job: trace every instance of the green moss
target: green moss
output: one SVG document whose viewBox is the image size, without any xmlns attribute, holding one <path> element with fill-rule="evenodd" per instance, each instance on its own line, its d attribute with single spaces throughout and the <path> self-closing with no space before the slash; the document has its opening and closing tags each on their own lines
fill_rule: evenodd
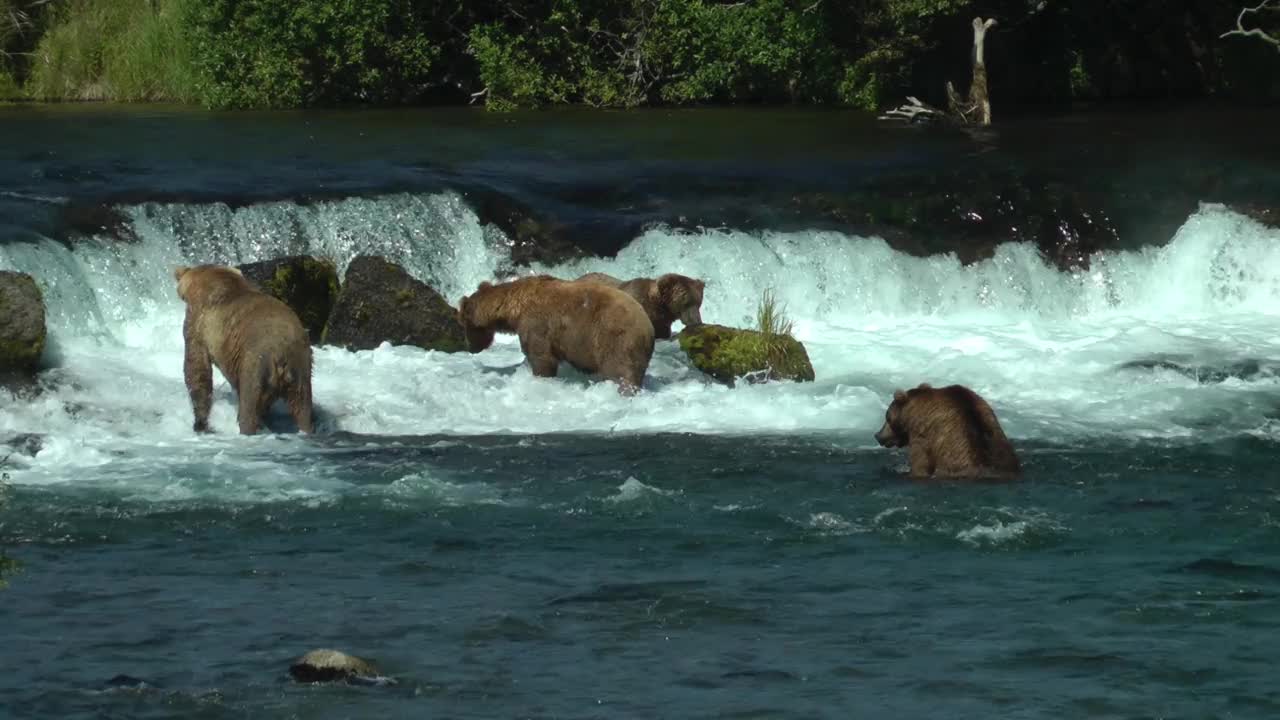
<svg viewBox="0 0 1280 720">
<path fill-rule="evenodd" d="M 12 340 L 0 339 L 0 368 L 9 369 L 27 369 L 35 366 L 43 352 L 44 344 L 44 338 L 42 337 L 32 342 L 25 342 L 18 340 Z"/>
<path fill-rule="evenodd" d="M 336 301 L 340 287 L 335 266 L 328 261 L 311 257 L 301 257 L 277 264 L 271 276 L 260 283 L 264 291 L 289 305 L 298 315 L 300 320 L 308 331 L 314 343 L 323 337 L 328 318 L 333 305 Z"/>
<path fill-rule="evenodd" d="M 399 290 L 395 294 L 396 302 L 402 306 L 406 306 L 412 302 L 414 298 L 414 294 L 410 289 L 404 288 Z"/>
<path fill-rule="evenodd" d="M 813 370 L 802 344 L 789 335 L 776 335 L 716 325 L 706 324 L 681 332 L 678 340 L 681 348 L 690 358 L 695 367 L 717 379 L 732 384 L 737 378 L 763 372 L 768 379 L 812 381 L 814 377 Z"/>
</svg>

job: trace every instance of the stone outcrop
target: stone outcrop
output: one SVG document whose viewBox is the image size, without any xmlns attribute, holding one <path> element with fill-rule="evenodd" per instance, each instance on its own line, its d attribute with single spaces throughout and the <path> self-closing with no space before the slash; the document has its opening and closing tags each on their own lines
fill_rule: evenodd
<svg viewBox="0 0 1280 720">
<path fill-rule="evenodd" d="M 341 285 L 336 267 L 330 261 L 310 256 L 291 256 L 237 266 L 244 276 L 264 291 L 289 305 L 298 315 L 307 331 L 311 344 L 320 343 L 327 322 L 340 293 Z"/>
<path fill-rule="evenodd" d="M 33 375 L 45 347 L 47 332 L 44 300 L 41 292 L 34 279 L 29 274 L 0 270 L 0 375 Z"/>
<path fill-rule="evenodd" d="M 328 321 L 322 340 L 323 344 L 339 346 L 351 350 L 375 349 L 385 341 L 395 345 L 410 345 L 429 350 L 456 352 L 465 351 L 465 340 L 462 329 L 457 320 L 457 312 L 437 291 L 413 277 L 400 266 L 375 256 L 358 256 L 348 266 L 343 286 Z"/>
</svg>

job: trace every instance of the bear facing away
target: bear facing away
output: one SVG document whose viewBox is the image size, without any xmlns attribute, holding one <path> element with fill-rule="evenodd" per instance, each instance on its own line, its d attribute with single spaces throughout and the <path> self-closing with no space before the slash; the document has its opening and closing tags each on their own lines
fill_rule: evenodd
<svg viewBox="0 0 1280 720">
<path fill-rule="evenodd" d="M 242 434 L 256 434 L 263 415 L 276 399 L 284 399 L 300 431 L 313 433 L 311 380 L 312 356 L 307 333 L 295 312 L 284 303 L 255 289 L 235 268 L 212 265 L 176 268 L 177 293 L 187 306 L 183 330 L 185 346 L 184 377 L 193 408 L 195 432 L 207 432 L 212 396 L 212 365 L 216 365 L 238 395 L 238 428 Z"/>
<path fill-rule="evenodd" d="M 671 324 L 678 319 L 687 327 L 701 324 L 700 308 L 702 303 L 705 283 L 701 280 L 673 273 L 661 275 L 657 279 L 637 278 L 625 281 L 603 273 L 590 273 L 577 278 L 577 282 L 593 282 L 608 285 L 619 289 L 636 299 L 644 309 L 653 326 L 656 339 L 671 339 Z"/>
<path fill-rule="evenodd" d="M 495 285 L 484 281 L 473 294 L 462 299 L 459 305 L 458 317 L 466 335 L 468 348 L 474 354 L 492 345 L 495 332 L 516 333 L 534 375 L 540 377 L 556 377 L 560 361 L 564 361 L 583 372 L 596 373 L 619 384 L 619 393 L 632 394 L 640 388 L 654 349 L 654 330 L 641 305 L 624 292 L 602 284 L 569 282 L 543 275 L 523 278 Z"/>
<path fill-rule="evenodd" d="M 988 477 L 1009 479 L 1020 474 L 1020 463 L 993 410 L 980 396 L 963 386 L 955 385 L 935 389 L 927 383 L 906 391 L 898 390 L 886 413 L 885 424 L 875 436 L 879 444 L 885 447 L 909 447 L 910 475 L 914 477 L 938 477 L 967 478 Z"/>
</svg>

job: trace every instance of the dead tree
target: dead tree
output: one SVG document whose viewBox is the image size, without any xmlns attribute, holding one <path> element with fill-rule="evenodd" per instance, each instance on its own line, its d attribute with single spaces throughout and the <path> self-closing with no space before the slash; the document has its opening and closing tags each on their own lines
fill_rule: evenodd
<svg viewBox="0 0 1280 720">
<path fill-rule="evenodd" d="M 1252 14 L 1260 13 L 1265 10 L 1280 11 L 1280 5 L 1273 5 L 1273 0 L 1264 0 L 1254 8 L 1246 7 L 1242 8 L 1237 18 L 1236 28 L 1224 33 L 1219 37 L 1224 38 L 1235 36 L 1255 37 L 1272 44 L 1280 51 L 1280 38 L 1274 36 L 1259 28 L 1246 29 L 1244 26 L 1245 16 Z"/>
<path fill-rule="evenodd" d="M 972 77 L 967 98 L 961 98 L 950 81 L 945 85 L 949 109 L 945 112 L 924 103 L 914 96 L 908 96 L 908 103 L 882 114 L 880 120 L 904 120 L 908 122 L 927 120 L 944 119 L 964 125 L 991 125 L 992 118 L 985 61 L 985 36 L 988 30 L 998 23 L 993 17 L 985 20 L 979 17 L 972 22 L 974 34 L 972 56 Z"/>
</svg>

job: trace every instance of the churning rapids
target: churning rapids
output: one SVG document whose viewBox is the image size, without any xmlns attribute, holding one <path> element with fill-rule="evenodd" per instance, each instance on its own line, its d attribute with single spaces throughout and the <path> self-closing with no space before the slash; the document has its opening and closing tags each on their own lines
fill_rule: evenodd
<svg viewBox="0 0 1280 720">
<path fill-rule="evenodd" d="M 1099 438 L 1185 438 L 1198 442 L 1243 434 L 1274 435 L 1280 332 L 1280 234 L 1219 206 L 1204 206 L 1162 248 L 1098 253 L 1088 271 L 1063 272 L 1048 266 L 1027 245 L 1005 244 L 992 259 L 963 268 L 952 256 L 914 258 L 892 250 L 881 240 L 828 233 L 646 232 L 615 257 L 533 269 L 569 278 L 593 270 L 630 278 L 676 271 L 708 280 L 703 316 L 708 321 L 749 327 L 762 289 L 771 288 L 783 302 L 813 360 L 818 382 L 725 388 L 690 369 L 675 343 L 660 343 L 642 396 L 630 400 L 580 375 L 550 380 L 533 378 L 511 336 L 480 356 L 386 346 L 368 352 L 317 348 L 314 388 L 324 431 L 376 435 L 584 432 L 831 433 L 853 447 L 874 447 L 873 435 L 894 387 L 962 382 L 991 400 L 1012 438 L 1067 445 Z M 182 376 L 181 305 L 170 278 L 173 266 L 202 262 L 239 263 L 302 252 L 333 258 L 342 269 L 359 252 L 386 255 L 441 291 L 451 303 L 497 273 L 505 238 L 484 228 L 457 195 L 446 193 L 332 201 L 304 207 L 283 201 L 241 208 L 145 204 L 128 209 L 139 243 L 79 243 L 74 251 L 53 241 L 0 246 L 0 268 L 22 270 L 40 278 L 49 304 L 53 390 L 29 402 L 7 400 L 0 431 L 43 433 L 46 446 L 21 474 L 21 482 L 75 482 L 74 468 L 110 464 L 122 449 L 149 462 L 184 461 L 189 454 L 282 442 L 280 438 L 235 439 L 235 400 L 222 380 L 211 420 L 219 439 L 193 438 Z"/>
<path fill-rule="evenodd" d="M 574 221 L 651 207 L 683 212 L 751 187 L 790 192 L 790 182 L 834 183 L 875 166 L 971 157 L 967 138 L 943 158 L 930 135 L 850 137 L 844 116 L 789 113 L 542 115 L 510 121 L 490 114 L 228 115 L 70 109 L 15 111 L 9 120 L 31 147 L 0 143 L 0 269 L 30 272 L 44 290 L 50 336 L 38 392 L 0 390 L 0 559 L 22 563 L 0 591 L 0 716 L 18 718 L 554 718 L 1280 717 L 1273 641 L 1280 629 L 1280 508 L 1275 466 L 1280 446 L 1280 232 L 1220 204 L 1182 205 L 1154 245 L 1122 244 L 1092 254 L 1087 270 L 1064 271 L 1029 244 L 1005 243 L 988 259 L 964 266 L 954 255 L 909 256 L 879 238 L 769 222 L 693 230 L 643 222 L 616 256 L 517 269 L 569 277 L 597 270 L 624 278 L 678 272 L 706 280 L 705 321 L 749 326 L 764 289 L 781 300 L 812 360 L 817 381 L 724 387 L 693 371 L 674 342 L 659 342 L 642 392 L 632 399 L 565 367 L 558 379 L 533 378 L 511 336 L 479 355 L 434 353 L 408 347 L 314 350 L 318 434 L 237 435 L 233 394 L 216 371 L 212 436 L 196 436 L 182 376 L 182 312 L 171 270 L 195 262 L 240 263 L 307 252 L 346 266 L 357 254 L 385 255 L 452 301 L 512 269 L 512 242 L 458 185 L 417 182 L 424 169 L 568 205 L 583 176 L 605 188 Z M 878 448 L 873 438 L 895 387 L 965 383 L 990 401 L 1024 462 L 1022 483 L 909 483 L 901 475 L 905 453 Z M 378 661 L 393 687 L 291 685 L 284 668 L 314 647 L 334 647 Z M 44 212 L 107 198 L 126 220 L 129 240 L 57 236 Z M 1151 128 L 1138 121 L 1102 152 L 1115 127 L 1084 128 L 1060 155 L 1157 173 L 1161 166 L 1124 153 Z M 1238 159 L 1207 141 L 1179 156 L 1191 133 L 1170 132 L 1149 157 Z M 706 200 L 720 173 L 753 175 Z M 1168 170 L 1173 186 L 1201 187 Z"/>
</svg>

